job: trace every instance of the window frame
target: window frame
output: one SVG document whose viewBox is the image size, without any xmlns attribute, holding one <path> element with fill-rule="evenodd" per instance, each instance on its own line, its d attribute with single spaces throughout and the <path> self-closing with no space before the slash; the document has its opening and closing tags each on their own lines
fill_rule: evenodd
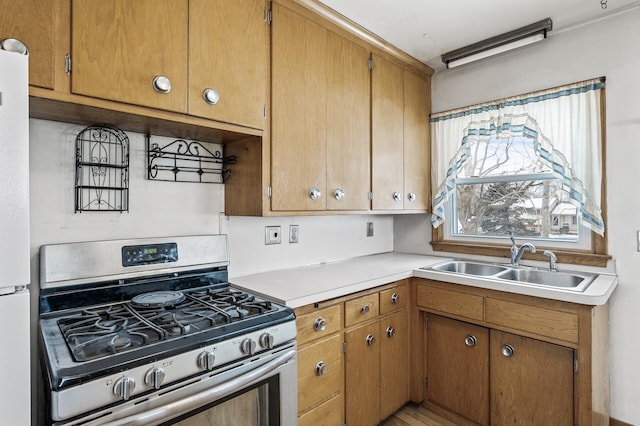
<svg viewBox="0 0 640 426">
<path fill-rule="evenodd" d="M 605 236 L 601 236 L 594 232 L 590 232 L 590 249 L 574 248 L 560 248 L 541 245 L 535 254 L 525 253 L 524 258 L 532 260 L 547 261 L 547 257 L 542 254 L 545 249 L 552 250 L 556 255 L 559 263 L 563 263 L 590 266 L 606 267 L 611 257 L 608 253 L 608 243 L 605 230 Z M 462 238 L 447 238 L 444 225 L 437 228 L 432 228 L 431 246 L 433 251 L 510 258 L 511 254 L 511 244 L 466 240 Z M 601 194 L 600 206 L 602 214 L 602 219 L 606 230 L 608 230 L 607 213 L 606 172 L 606 87 L 601 89 L 600 107 L 602 154 L 602 162 L 601 167 L 602 171 Z"/>
</svg>

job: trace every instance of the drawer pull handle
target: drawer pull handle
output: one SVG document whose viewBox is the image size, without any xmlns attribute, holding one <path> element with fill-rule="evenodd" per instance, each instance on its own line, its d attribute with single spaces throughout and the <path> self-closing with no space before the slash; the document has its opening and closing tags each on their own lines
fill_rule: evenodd
<svg viewBox="0 0 640 426">
<path fill-rule="evenodd" d="M 508 344 L 504 344 L 501 349 L 502 354 L 506 357 L 511 357 L 514 355 L 515 351 L 514 347 L 512 345 Z"/>
<path fill-rule="evenodd" d="M 370 346 L 374 344 L 375 342 L 375 337 L 371 334 L 369 334 L 366 338 L 366 342 L 367 346 Z"/>
<path fill-rule="evenodd" d="M 323 317 L 319 317 L 315 319 L 314 324 L 314 330 L 317 331 L 323 331 L 325 330 L 327 325 L 326 321 Z"/>
<path fill-rule="evenodd" d="M 325 362 L 321 361 L 317 363 L 315 367 L 315 373 L 317 377 L 323 376 L 327 374 L 327 366 Z"/>
<path fill-rule="evenodd" d="M 400 298 L 398 294 L 394 292 L 391 296 L 391 300 L 392 304 L 397 304 Z"/>
<path fill-rule="evenodd" d="M 476 346 L 477 342 L 477 338 L 473 335 L 467 335 L 465 338 L 465 345 L 469 347 L 473 347 Z"/>
<path fill-rule="evenodd" d="M 386 328 L 386 333 L 388 337 L 394 337 L 395 335 L 395 328 L 391 326 L 390 326 Z"/>
<path fill-rule="evenodd" d="M 369 304 L 366 304 L 362 306 L 361 311 L 362 314 L 368 314 L 370 310 L 370 308 Z"/>
</svg>

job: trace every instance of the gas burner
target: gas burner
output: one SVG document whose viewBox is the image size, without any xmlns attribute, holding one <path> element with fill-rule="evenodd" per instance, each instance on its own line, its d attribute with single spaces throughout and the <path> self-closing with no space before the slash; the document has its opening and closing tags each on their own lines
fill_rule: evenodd
<svg viewBox="0 0 640 426">
<path fill-rule="evenodd" d="M 147 308 L 172 307 L 185 300 L 185 295 L 179 291 L 155 291 L 157 292 L 142 293 L 132 298 L 132 305 L 138 308 Z"/>
</svg>

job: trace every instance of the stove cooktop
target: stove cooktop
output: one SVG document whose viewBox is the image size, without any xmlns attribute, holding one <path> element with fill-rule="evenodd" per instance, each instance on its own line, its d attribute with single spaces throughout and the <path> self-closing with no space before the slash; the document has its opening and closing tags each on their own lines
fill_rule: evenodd
<svg viewBox="0 0 640 426">
<path fill-rule="evenodd" d="M 74 313 L 57 318 L 57 324 L 75 362 L 83 362 L 137 349 L 143 346 L 179 338 L 183 336 L 197 333 L 278 310 L 271 302 L 238 290 L 215 287 L 184 292 L 180 291 L 159 291 L 139 294 L 130 301 L 106 306 L 86 308 Z"/>
</svg>

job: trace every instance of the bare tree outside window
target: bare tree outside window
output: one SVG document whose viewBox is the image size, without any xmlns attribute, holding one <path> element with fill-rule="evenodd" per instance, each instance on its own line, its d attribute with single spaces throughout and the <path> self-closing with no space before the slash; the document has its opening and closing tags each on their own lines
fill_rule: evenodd
<svg viewBox="0 0 640 426">
<path fill-rule="evenodd" d="M 488 139 L 469 142 L 469 152 L 470 157 L 456 178 L 456 189 L 454 199 L 454 234 L 473 236 L 507 236 L 513 234 L 520 237 L 557 238 L 576 240 L 578 231 L 577 220 L 571 219 L 571 213 L 577 218 L 577 211 L 568 201 L 568 195 L 562 188 L 562 184 L 540 160 L 535 151 L 534 140 L 523 136 L 502 138 L 494 137 Z"/>
</svg>

